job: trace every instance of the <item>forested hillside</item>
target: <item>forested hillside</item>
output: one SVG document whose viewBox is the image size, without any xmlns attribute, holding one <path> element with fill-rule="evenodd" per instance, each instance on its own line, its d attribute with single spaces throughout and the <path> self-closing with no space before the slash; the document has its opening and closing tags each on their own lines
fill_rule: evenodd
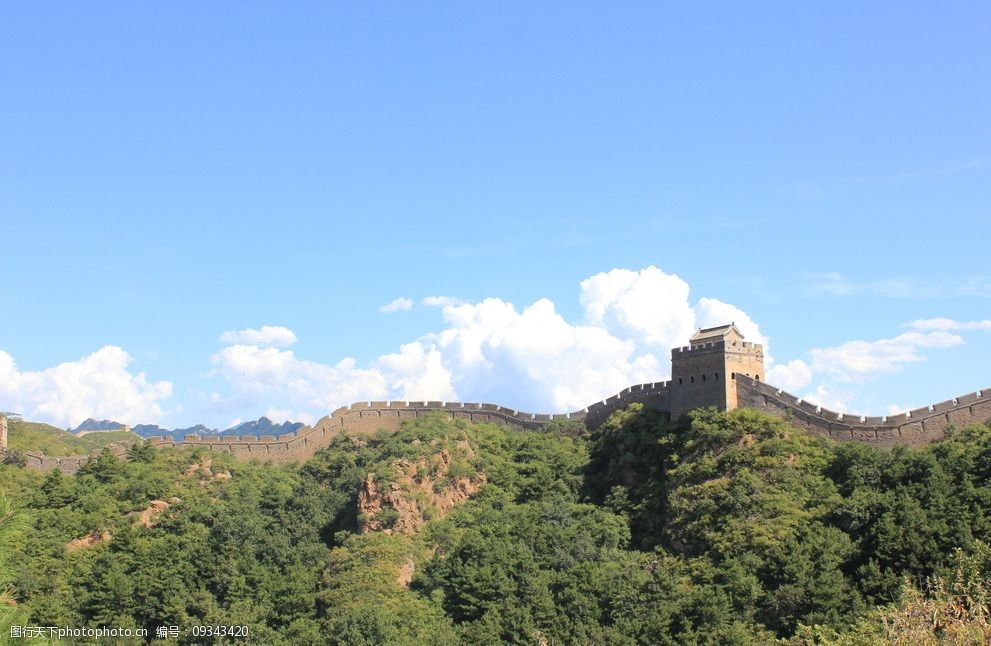
<svg viewBox="0 0 991 646">
<path fill-rule="evenodd" d="M 553 424 L 544 432 L 523 432 L 439 417 L 415 420 L 398 433 L 341 438 L 304 465 L 281 467 L 236 461 L 226 455 L 133 447 L 127 462 L 106 454 L 69 476 L 2 465 L 0 480 L 10 511 L 0 515 L 0 624 L 151 627 L 217 624 L 249 626 L 249 638 L 222 643 L 285 644 L 751 644 L 981 643 L 987 630 L 991 524 L 991 428 L 974 425 L 926 448 L 883 451 L 814 438 L 753 410 L 694 412 L 690 421 L 674 424 L 635 404 L 589 435 L 577 424 Z M 190 636 L 159 643 L 202 643 Z"/>
</svg>

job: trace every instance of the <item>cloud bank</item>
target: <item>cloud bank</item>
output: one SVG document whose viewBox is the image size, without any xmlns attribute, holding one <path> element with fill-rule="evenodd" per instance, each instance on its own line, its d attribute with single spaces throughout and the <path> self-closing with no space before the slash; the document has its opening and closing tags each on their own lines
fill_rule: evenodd
<svg viewBox="0 0 991 646">
<path fill-rule="evenodd" d="M 288 328 L 281 326 L 264 326 L 259 329 L 246 329 L 238 331 L 225 331 L 220 338 L 221 342 L 228 344 L 248 344 L 258 346 L 285 347 L 293 345 L 297 340 L 296 335 Z"/>
<path fill-rule="evenodd" d="M 382 355 L 362 367 L 351 357 L 330 366 L 297 357 L 293 352 L 244 342 L 231 344 L 212 356 L 215 375 L 222 378 L 232 394 L 217 401 L 231 409 L 269 405 L 274 398 L 279 409 L 323 414 L 342 404 L 369 399 L 490 401 L 536 412 L 576 410 L 634 384 L 665 379 L 670 375 L 669 349 L 683 344 L 696 329 L 734 321 L 749 340 L 768 343 L 756 322 L 738 307 L 710 297 L 691 302 L 689 285 L 679 277 L 652 266 L 640 270 L 616 269 L 591 276 L 579 284 L 580 322 L 567 321 L 548 298 L 520 307 L 497 297 L 471 303 L 449 296 L 427 296 L 421 303 L 439 309 L 443 328 L 401 346 L 398 352 Z"/>
<path fill-rule="evenodd" d="M 203 414 L 228 420 L 253 418 L 260 414 L 310 422 L 342 405 L 361 400 L 396 400 L 487 401 L 533 412 L 560 412 L 580 409 L 634 384 L 667 379 L 670 374 L 669 349 L 683 344 L 696 329 L 734 321 L 749 340 L 764 344 L 768 382 L 831 409 L 848 412 L 847 397 L 856 397 L 857 385 L 924 360 L 930 351 L 961 345 L 965 331 L 991 330 L 991 322 L 933 318 L 908 322 L 903 333 L 873 341 L 857 340 L 811 349 L 805 356 L 778 363 L 771 357 L 769 341 L 753 318 L 736 306 L 711 297 L 691 298 L 689 285 L 680 277 L 650 266 L 640 270 L 614 269 L 581 280 L 577 293 L 582 315 L 569 322 L 550 299 L 541 299 L 521 307 L 497 297 L 470 303 L 451 296 L 428 296 L 420 302 L 440 312 L 438 329 L 361 364 L 350 356 L 329 364 L 298 356 L 292 348 L 297 335 L 287 327 L 270 325 L 225 332 L 219 337 L 224 346 L 210 357 L 210 392 L 202 394 Z M 0 408 L 14 409 L 30 418 L 66 426 L 77 424 L 88 416 L 131 423 L 160 421 L 173 384 L 130 372 L 131 357 L 121 348 L 109 345 L 83 358 L 40 371 L 19 371 L 12 356 L 0 350 Z M 383 311 L 398 311 L 414 306 L 414 300 L 403 297 L 383 306 Z"/>
<path fill-rule="evenodd" d="M 411 310 L 414 304 L 413 300 L 405 297 L 400 297 L 380 307 L 379 310 L 382 313 L 392 313 L 400 311 L 406 311 Z"/>
<path fill-rule="evenodd" d="M 0 407 L 20 413 L 27 419 L 44 421 L 65 427 L 74 426 L 89 417 L 114 420 L 130 424 L 159 421 L 163 417 L 162 402 L 172 394 L 172 383 L 165 381 L 150 382 L 144 373 L 134 374 L 127 369 L 133 358 L 120 347 L 108 345 L 76 361 L 65 362 L 41 371 L 20 371 L 10 354 L 0 350 Z"/>
<path fill-rule="evenodd" d="M 823 348 L 815 348 L 810 351 L 812 359 L 812 370 L 817 373 L 824 373 L 835 377 L 843 381 L 862 381 L 899 370 L 905 363 L 921 361 L 925 358 L 919 350 L 933 348 L 945 348 L 963 344 L 964 340 L 961 336 L 943 331 L 937 330 L 928 332 L 911 332 L 902 334 L 892 338 L 869 342 L 860 340 L 847 342 L 835 347 Z"/>
</svg>

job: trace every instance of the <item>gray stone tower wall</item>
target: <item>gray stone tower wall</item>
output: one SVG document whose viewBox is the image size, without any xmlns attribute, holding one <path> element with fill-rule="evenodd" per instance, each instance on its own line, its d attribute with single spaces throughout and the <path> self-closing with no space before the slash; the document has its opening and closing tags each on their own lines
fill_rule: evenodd
<svg viewBox="0 0 991 646">
<path fill-rule="evenodd" d="M 734 374 L 739 373 L 760 380 L 764 376 L 763 349 L 761 345 L 742 341 L 716 341 L 672 349 L 671 410 L 671 419 L 676 419 L 696 408 L 714 406 L 723 410 L 732 410 L 739 406 Z"/>
</svg>

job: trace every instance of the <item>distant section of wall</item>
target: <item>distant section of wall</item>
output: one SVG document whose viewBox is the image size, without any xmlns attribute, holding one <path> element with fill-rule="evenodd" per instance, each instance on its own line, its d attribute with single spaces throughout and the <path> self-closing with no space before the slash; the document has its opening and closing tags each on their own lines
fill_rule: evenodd
<svg viewBox="0 0 991 646">
<path fill-rule="evenodd" d="M 787 419 L 793 424 L 816 434 L 838 440 L 857 441 L 879 446 L 906 445 L 922 445 L 943 438 L 950 427 L 962 427 L 974 422 L 987 423 L 991 418 L 991 389 L 987 389 L 894 416 L 866 417 L 837 413 L 812 404 L 779 389 L 737 373 L 736 380 L 740 406 L 765 411 Z"/>
<path fill-rule="evenodd" d="M 168 436 L 148 440 L 155 447 L 200 448 L 232 454 L 240 458 L 288 462 L 305 460 L 330 444 L 335 437 L 346 434 L 368 435 L 382 429 L 396 431 L 404 421 L 439 412 L 453 419 L 500 424 L 523 431 L 535 431 L 555 420 L 580 420 L 590 429 L 596 429 L 615 411 L 637 402 L 667 413 L 671 413 L 672 393 L 678 386 L 665 381 L 633 386 L 607 399 L 575 412 L 560 414 L 534 414 L 485 403 L 380 401 L 360 402 L 338 409 L 312 427 L 306 426 L 293 433 L 280 436 L 186 436 L 179 441 Z M 739 407 L 750 407 L 777 415 L 810 432 L 838 440 L 852 440 L 880 446 L 899 444 L 920 445 L 942 438 L 950 427 L 991 420 L 991 388 L 895 416 L 866 418 L 840 414 L 821 408 L 744 374 L 730 374 Z M 56 457 L 28 451 L 25 455 L 27 466 L 46 470 L 58 468 L 68 473 L 74 472 L 92 456 L 74 456 Z M 114 448 L 116 455 L 124 455 L 124 449 Z"/>
<path fill-rule="evenodd" d="M 121 424 L 116 427 L 110 428 L 106 428 L 83 430 L 73 433 L 77 437 L 81 437 L 91 433 L 114 432 L 122 432 L 126 433 L 131 432 L 132 428 L 129 424 Z"/>
<path fill-rule="evenodd" d="M 151 439 L 155 447 L 206 448 L 212 451 L 231 453 L 239 457 L 279 461 L 296 461 L 308 459 L 317 451 L 329 445 L 335 437 L 344 434 L 368 435 L 381 429 L 398 431 L 402 422 L 438 412 L 454 419 L 462 419 L 477 423 L 496 423 L 523 431 L 535 431 L 555 420 L 581 420 L 590 428 L 596 428 L 613 412 L 634 402 L 641 402 L 664 411 L 669 411 L 670 393 L 668 381 L 633 386 L 612 397 L 575 412 L 560 414 L 535 414 L 486 403 L 380 401 L 360 402 L 338 409 L 312 427 L 304 427 L 293 433 L 281 436 L 201 437 L 189 435 L 180 440 L 164 437 Z"/>
<path fill-rule="evenodd" d="M 66 456 L 48 456 L 41 452 L 31 451 L 19 453 L 25 459 L 25 466 L 46 471 L 58 469 L 68 474 L 76 472 L 83 464 L 99 455 L 101 451 L 97 450 L 88 455 Z M 111 447 L 110 451 L 119 458 L 126 456 L 126 449 L 119 447 Z"/>
</svg>

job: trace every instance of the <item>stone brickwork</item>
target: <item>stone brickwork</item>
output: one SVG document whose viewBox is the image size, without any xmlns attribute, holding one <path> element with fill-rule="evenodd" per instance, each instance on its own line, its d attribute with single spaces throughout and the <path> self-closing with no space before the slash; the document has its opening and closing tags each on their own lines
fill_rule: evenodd
<svg viewBox="0 0 991 646">
<path fill-rule="evenodd" d="M 81 465 L 98 456 L 101 451 L 97 450 L 88 455 L 64 456 L 48 456 L 41 452 L 30 451 L 19 454 L 24 458 L 25 466 L 46 471 L 58 469 L 66 473 L 75 473 Z M 112 447 L 110 451 L 120 458 L 125 458 L 126 450 L 120 447 Z"/>
<path fill-rule="evenodd" d="M 398 430 L 402 422 L 438 412 L 453 419 L 463 419 L 470 422 L 500 424 L 523 431 L 534 431 L 555 420 L 580 420 L 592 428 L 597 427 L 613 412 L 635 402 L 640 402 L 666 412 L 670 404 L 669 381 L 633 386 L 614 396 L 578 411 L 560 414 L 529 413 L 487 403 L 379 401 L 360 402 L 338 409 L 312 427 L 303 427 L 296 432 L 278 437 L 201 437 L 189 435 L 178 441 L 165 437 L 150 440 L 156 447 L 203 448 L 213 451 L 231 453 L 239 457 L 283 462 L 304 460 L 331 443 L 335 437 L 342 435 L 368 435 L 383 429 L 393 431 Z"/>
<path fill-rule="evenodd" d="M 844 441 L 857 441 L 880 446 L 890 446 L 898 444 L 921 445 L 943 438 L 951 427 L 961 427 L 973 423 L 986 423 L 991 421 L 991 389 L 986 389 L 894 416 L 867 417 L 837 413 L 804 401 L 775 387 L 738 374 L 736 380 L 741 407 L 747 407 L 771 413 L 786 419 L 794 425 L 818 435 Z"/>
<path fill-rule="evenodd" d="M 762 345 L 738 340 L 727 340 L 694 344 L 686 347 L 672 349 L 671 407 L 670 411 L 672 418 L 677 418 L 697 408 L 708 406 L 715 406 L 723 410 L 731 410 L 737 407 L 737 392 L 733 377 L 738 372 L 760 379 L 764 371 Z"/>
</svg>

